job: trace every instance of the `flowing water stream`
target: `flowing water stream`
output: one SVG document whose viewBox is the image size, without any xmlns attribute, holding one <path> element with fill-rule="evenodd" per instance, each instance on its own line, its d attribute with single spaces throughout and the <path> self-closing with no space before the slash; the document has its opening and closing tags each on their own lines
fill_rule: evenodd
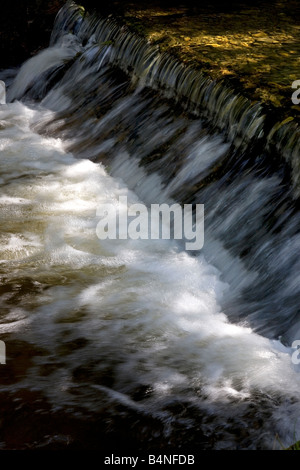
<svg viewBox="0 0 300 470">
<path fill-rule="evenodd" d="M 300 378 L 297 364 L 292 363 L 292 342 L 300 338 L 299 307 L 299 210 L 289 166 L 276 150 L 272 153 L 263 138 L 265 116 L 260 106 L 253 107 L 227 90 L 215 89 L 202 76 L 197 98 L 203 108 L 196 112 L 196 104 L 187 104 L 181 87 L 187 87 L 188 77 L 165 58 L 125 31 L 118 45 L 114 35 L 116 24 L 82 15 L 81 9 L 69 2 L 56 19 L 50 47 L 33 57 L 18 70 L 1 71 L 0 78 L 7 84 L 7 104 L 0 105 L 0 138 L 1 298 L 0 337 L 7 345 L 7 364 L 1 366 L 0 395 L 10 402 L 9 413 L 23 415 L 16 437 L 1 429 L 2 448 L 69 446 L 76 441 L 75 427 L 96 415 L 102 424 L 101 433 L 113 439 L 123 428 L 123 447 L 135 441 L 143 451 L 164 446 L 198 449 L 242 449 L 281 448 L 276 434 L 285 446 L 300 435 Z M 126 196 L 129 203 L 202 203 L 205 208 L 205 246 L 198 252 L 188 252 L 180 240 L 99 240 L 96 233 L 98 206 L 109 203 L 117 205 L 119 196 Z M 63 419 L 77 420 L 73 428 L 65 430 L 58 419 L 54 424 L 50 417 L 65 412 Z M 24 423 L 27 419 L 42 431 L 33 440 Z M 32 415 L 26 419 L 24 404 L 30 395 Z M 93 427 L 93 447 L 101 448 L 101 441 Z M 294 156 L 298 147 L 292 141 Z M 50 424 L 43 434 L 46 419 Z"/>
</svg>

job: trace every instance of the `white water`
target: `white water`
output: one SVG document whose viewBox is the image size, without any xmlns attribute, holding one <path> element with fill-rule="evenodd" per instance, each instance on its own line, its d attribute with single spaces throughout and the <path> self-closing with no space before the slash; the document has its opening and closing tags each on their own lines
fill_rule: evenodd
<svg viewBox="0 0 300 470">
<path fill-rule="evenodd" d="M 31 367 L 12 385 L 0 387 L 2 391 L 21 389 L 41 390 L 55 409 L 83 407 L 97 413 L 104 405 L 112 408 L 118 403 L 158 418 L 164 422 L 166 434 L 178 422 L 187 433 L 193 433 L 195 414 L 204 415 L 202 428 L 209 436 L 220 425 L 224 430 L 215 448 L 234 448 L 240 440 L 242 447 L 278 448 L 277 432 L 284 444 L 290 444 L 300 431 L 299 376 L 291 360 L 291 349 L 254 332 L 246 322 L 230 323 L 221 306 L 239 297 L 241 292 L 260 279 L 261 273 L 249 270 L 223 246 L 218 238 L 230 230 L 230 226 L 248 210 L 247 202 L 252 211 L 260 210 L 259 202 L 278 182 L 275 177 L 258 182 L 250 179 L 246 187 L 254 188 L 244 205 L 231 205 L 231 198 L 238 200 L 243 182 L 235 182 L 228 195 L 230 212 L 223 225 L 213 224 L 206 233 L 205 248 L 197 257 L 183 251 L 181 244 L 170 241 L 99 240 L 96 235 L 97 207 L 102 203 L 117 203 L 118 197 L 126 195 L 130 204 L 139 200 L 147 204 L 171 201 L 173 193 L 190 184 L 229 149 L 220 136 L 201 136 L 190 148 L 188 139 L 195 139 L 201 127 L 198 122 L 191 124 L 179 142 L 187 157 L 175 178 L 165 185 L 158 173 L 147 174 L 138 162 L 151 148 L 183 126 L 181 120 L 159 130 L 149 121 L 143 144 L 133 155 L 116 145 L 117 139 L 110 137 L 78 152 L 82 158 L 104 152 L 110 155 L 109 174 L 103 164 L 80 158 L 64 150 L 88 133 L 90 140 L 99 136 L 114 124 L 114 119 L 130 110 L 137 113 L 138 94 L 126 96 L 108 113 L 92 125 L 88 119 L 82 122 L 81 134 L 66 141 L 36 134 L 30 128 L 55 117 L 54 111 L 67 110 L 73 103 L 65 92 L 71 84 L 66 80 L 63 85 L 46 96 L 41 107 L 16 102 L 0 106 L 1 258 L 0 271 L 4 292 L 1 297 L 0 334 L 5 335 L 9 355 L 9 338 L 24 340 L 34 347 L 44 348 L 45 354 L 35 353 Z M 35 76 L 41 76 L 48 68 L 50 55 L 52 67 L 73 56 L 79 49 L 63 42 L 60 46 L 48 49 L 23 66 L 9 92 L 10 98 L 23 96 Z M 247 428 L 250 436 L 246 444 L 226 426 L 230 419 L 238 429 Z M 179 416 L 167 407 L 174 402 L 193 407 L 193 413 Z M 88 68 L 76 76 L 83 84 L 91 74 Z M 148 391 L 140 400 L 133 397 L 142 386 Z M 77 383 L 76 372 L 81 368 L 88 371 Z M 218 203 L 208 216 L 217 221 Z M 252 425 L 257 416 L 263 420 L 258 429 Z M 47 376 L 41 372 L 49 364 L 53 367 Z M 281 246 L 278 252 L 283 257 L 286 246 Z M 161 118 L 161 110 L 157 110 L 157 123 Z M 107 375 L 114 378 L 108 386 Z M 141 102 L 141 113 L 146 106 Z M 75 347 L 80 339 L 81 347 Z"/>
<path fill-rule="evenodd" d="M 152 389 L 152 396 L 137 406 L 156 414 L 165 414 L 161 410 L 172 396 L 212 411 L 217 406 L 226 417 L 232 399 L 242 403 L 251 397 L 252 390 L 259 390 L 269 396 L 285 395 L 287 403 L 273 409 L 273 418 L 282 437 L 292 438 L 299 408 L 288 404 L 288 397 L 299 397 L 299 378 L 293 369 L 289 350 L 252 332 L 250 328 L 231 324 L 221 310 L 220 303 L 230 286 L 220 281 L 220 273 L 206 261 L 202 254 L 192 258 L 173 242 L 133 241 L 99 241 L 96 236 L 96 210 L 99 203 L 117 201 L 119 195 L 127 195 L 130 203 L 137 200 L 120 179 L 110 177 L 102 165 L 86 160 L 78 160 L 63 151 L 63 143 L 58 139 L 44 138 L 30 131 L 30 122 L 39 118 L 39 113 L 18 102 L 0 107 L 1 130 L 0 155 L 2 192 L 0 201 L 1 233 L 1 277 L 8 283 L 17 285 L 29 277 L 36 288 L 31 295 L 25 293 L 13 307 L 9 302 L 9 294 L 2 295 L 1 333 L 10 333 L 49 350 L 49 357 L 35 357 L 35 367 L 14 387 L 39 387 L 56 406 L 64 406 L 77 401 L 68 390 L 72 384 L 71 370 L 94 359 L 97 364 L 89 382 L 81 385 L 83 398 L 88 386 L 93 386 L 94 375 L 110 362 L 116 362 L 114 391 L 134 406 L 129 394 L 137 384 L 148 384 Z M 61 358 L 55 351 L 58 346 L 79 336 L 89 340 L 86 346 L 64 357 L 65 365 L 56 369 L 48 379 L 39 377 L 38 364 L 59 362 Z M 85 402 L 86 407 L 97 410 L 97 389 Z M 112 390 L 107 389 L 108 397 L 116 399 Z M 272 446 L 272 435 L 266 441 Z M 201 395 L 207 397 L 204 405 Z"/>
</svg>

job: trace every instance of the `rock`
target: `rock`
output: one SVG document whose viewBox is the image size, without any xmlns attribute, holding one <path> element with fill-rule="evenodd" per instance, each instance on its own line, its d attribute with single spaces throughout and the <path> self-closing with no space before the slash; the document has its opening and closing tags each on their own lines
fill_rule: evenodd
<svg viewBox="0 0 300 470">
<path fill-rule="evenodd" d="M 269 37 L 265 36 L 266 37 L 260 37 L 256 38 L 256 41 L 261 42 L 273 44 L 271 43 L 277 43 L 279 42 Z"/>
</svg>

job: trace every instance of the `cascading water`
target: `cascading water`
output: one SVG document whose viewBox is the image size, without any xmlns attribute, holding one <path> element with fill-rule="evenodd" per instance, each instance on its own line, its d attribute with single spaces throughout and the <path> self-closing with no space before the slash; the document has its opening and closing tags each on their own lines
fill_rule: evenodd
<svg viewBox="0 0 300 470">
<path fill-rule="evenodd" d="M 124 449 L 134 445 L 137 450 L 169 449 L 280 448 L 276 435 L 287 446 L 300 434 L 300 376 L 291 359 L 293 340 L 300 339 L 300 327 L 297 302 L 300 290 L 298 249 L 300 244 L 297 186 L 298 129 L 284 124 L 270 126 L 261 105 L 255 106 L 221 86 L 193 73 L 112 22 L 83 15 L 82 9 L 69 2 L 57 16 L 50 47 L 25 63 L 10 84 L 11 71 L 4 71 L 0 76 L 8 84 L 7 103 L 0 106 L 1 224 L 1 337 L 7 346 L 7 366 L 1 366 L 1 395 L 12 414 L 25 422 L 24 407 L 28 400 L 39 434 L 20 432 L 17 438 L 4 428 L 11 416 L 3 420 L 1 439 L 3 448 L 74 446 L 102 448 L 105 435 L 113 449 L 113 439 L 120 438 Z M 177 240 L 99 240 L 96 234 L 98 206 L 104 203 L 117 204 L 119 196 L 127 196 L 129 203 L 200 203 L 205 205 L 205 242 L 201 252 L 188 253 Z M 94 435 L 77 431 L 88 419 Z"/>
</svg>

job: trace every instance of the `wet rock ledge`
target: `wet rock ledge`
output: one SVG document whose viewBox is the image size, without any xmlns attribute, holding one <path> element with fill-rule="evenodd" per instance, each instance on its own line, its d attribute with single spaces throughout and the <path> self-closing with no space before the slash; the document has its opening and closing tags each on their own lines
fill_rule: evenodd
<svg viewBox="0 0 300 470">
<path fill-rule="evenodd" d="M 292 84 L 295 80 L 300 80 L 300 3 L 296 0 L 251 0 L 224 2 L 217 0 L 190 2 L 165 1 L 155 2 L 138 1 L 112 2 L 102 7 L 96 0 L 83 0 L 83 5 L 90 10 L 94 9 L 104 15 L 112 14 L 132 30 L 145 37 L 153 44 L 158 44 L 162 51 L 167 51 L 185 63 L 199 69 L 214 79 L 224 80 L 253 101 L 260 101 L 275 108 L 278 113 L 278 119 L 293 118 L 299 122 L 300 114 L 300 106 L 293 103 L 291 98 L 293 93 Z"/>
<path fill-rule="evenodd" d="M 300 105 L 293 104 L 291 97 L 293 92 L 292 83 L 300 78 L 300 3 L 296 0 L 236 0 L 229 2 L 210 0 L 208 2 L 167 0 L 157 1 L 116 1 L 104 2 L 97 0 L 82 0 L 82 4 L 88 11 L 95 11 L 103 16 L 112 15 L 140 35 L 146 37 L 152 44 L 158 44 L 161 50 L 169 52 L 185 63 L 199 69 L 214 79 L 223 79 L 253 101 L 260 101 L 273 106 L 278 113 L 278 119 L 292 118 L 299 122 L 300 118 Z M 65 4 L 65 0 L 10 0 L 1 7 L 0 30 L 0 68 L 17 65 L 41 49 L 47 46 L 56 13 Z"/>
</svg>

